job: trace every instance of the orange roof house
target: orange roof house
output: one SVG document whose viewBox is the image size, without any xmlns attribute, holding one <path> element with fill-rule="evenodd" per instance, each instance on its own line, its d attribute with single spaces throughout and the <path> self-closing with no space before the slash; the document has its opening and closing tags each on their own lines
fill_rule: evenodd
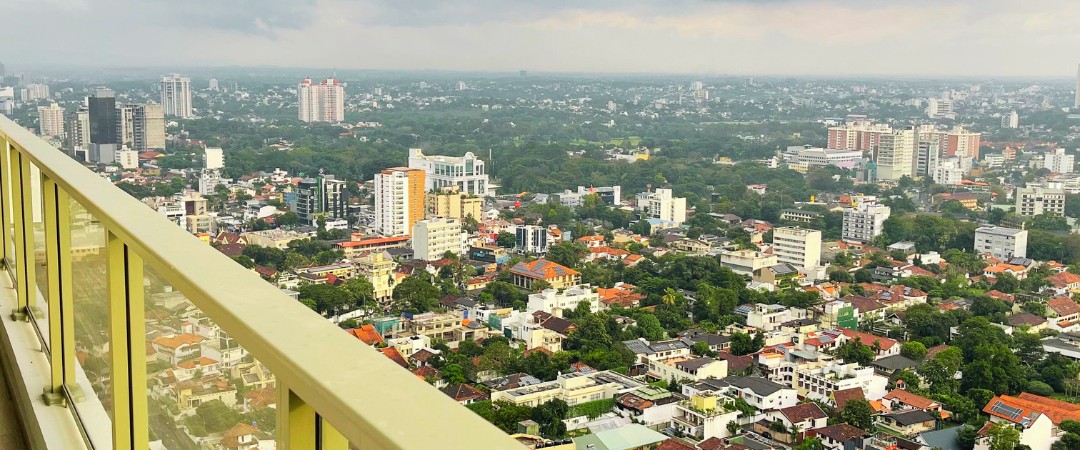
<svg viewBox="0 0 1080 450">
<path fill-rule="evenodd" d="M 510 271 L 513 277 L 514 284 L 520 287 L 527 288 L 531 288 L 533 282 L 539 280 L 543 280 L 549 283 L 552 287 L 557 289 L 569 287 L 580 283 L 580 273 L 574 270 L 551 261 L 544 259 L 539 259 L 528 263 L 522 262 L 515 265 Z"/>
<path fill-rule="evenodd" d="M 365 324 L 360 327 L 348 330 L 349 333 L 366 344 L 371 345 L 384 344 L 385 342 L 382 335 L 377 332 L 372 324 Z"/>
</svg>

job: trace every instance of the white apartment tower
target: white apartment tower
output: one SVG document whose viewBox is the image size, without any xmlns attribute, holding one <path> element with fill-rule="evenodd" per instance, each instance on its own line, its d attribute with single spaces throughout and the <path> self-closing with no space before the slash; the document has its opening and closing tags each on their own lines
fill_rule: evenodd
<svg viewBox="0 0 1080 450">
<path fill-rule="evenodd" d="M 415 224 L 424 218 L 424 172 L 419 170 L 401 167 L 396 167 L 382 170 L 374 175 L 375 201 L 375 216 L 374 227 L 377 232 L 385 236 L 401 236 L 410 235 Z"/>
<path fill-rule="evenodd" d="M 796 227 L 780 227 L 773 229 L 773 252 L 779 263 L 787 263 L 799 268 L 811 268 L 819 266 L 821 249 L 822 237 L 821 231 Z"/>
<path fill-rule="evenodd" d="M 643 218 L 654 218 L 670 222 L 679 225 L 686 220 L 686 198 L 674 197 L 671 189 L 663 188 L 659 188 L 652 192 L 645 192 L 637 194 L 637 204 L 642 213 Z"/>
<path fill-rule="evenodd" d="M 223 149 L 219 147 L 208 147 L 204 149 L 204 169 L 211 170 L 219 170 L 224 168 L 224 160 Z"/>
<path fill-rule="evenodd" d="M 472 152 L 468 152 L 462 157 L 457 157 L 438 155 L 426 156 L 420 148 L 410 148 L 409 153 L 408 167 L 412 169 L 418 169 L 425 172 L 425 190 L 429 192 L 435 190 L 441 190 L 456 186 L 459 193 L 484 197 L 489 195 L 489 180 L 484 161 L 480 160 Z"/>
<path fill-rule="evenodd" d="M 1018 215 L 1028 217 L 1040 215 L 1046 213 L 1064 216 L 1065 208 L 1065 194 L 1063 190 L 1059 188 L 1051 188 L 1039 186 L 1030 186 L 1016 189 L 1016 212 Z"/>
<path fill-rule="evenodd" d="M 843 213 L 842 236 L 843 241 L 864 243 L 872 240 L 881 234 L 884 221 L 891 215 L 891 207 L 870 202 L 859 204 L 851 208 L 846 208 Z"/>
<path fill-rule="evenodd" d="M 881 135 L 878 143 L 874 150 L 874 160 L 877 165 L 877 179 L 882 180 L 898 180 L 904 176 L 914 177 L 913 163 L 915 162 L 916 146 L 914 129 L 897 130 Z"/>
<path fill-rule="evenodd" d="M 977 228 L 975 232 L 974 245 L 974 251 L 979 254 L 988 253 L 995 258 L 1004 261 L 1014 257 L 1026 257 L 1028 230 L 991 226 Z"/>
<path fill-rule="evenodd" d="M 437 217 L 419 221 L 413 226 L 413 232 L 411 241 L 415 259 L 427 261 L 441 260 L 446 252 L 451 252 L 458 255 L 463 255 L 467 236 L 462 230 L 462 224 L 458 219 Z"/>
<path fill-rule="evenodd" d="M 1047 169 L 1051 172 L 1060 174 L 1071 173 L 1074 171 L 1074 155 L 1066 154 L 1064 147 L 1048 151 L 1044 154 L 1043 161 L 1043 167 Z"/>
<path fill-rule="evenodd" d="M 1080 64 L 1078 64 L 1077 77 L 1074 104 L 1074 108 L 1080 109 Z"/>
<path fill-rule="evenodd" d="M 328 78 L 317 84 L 309 78 L 302 80 L 298 88 L 298 100 L 299 106 L 298 117 L 303 122 L 324 122 L 335 123 L 344 121 L 344 88 L 340 81 L 333 78 Z"/>
<path fill-rule="evenodd" d="M 178 73 L 161 78 L 161 101 L 166 115 L 184 118 L 189 118 L 193 117 L 191 101 L 190 78 L 178 76 Z"/>
<path fill-rule="evenodd" d="M 1015 129 L 1019 127 L 1019 119 L 1017 111 L 1012 111 L 1007 114 L 1003 114 L 1001 121 L 1001 128 Z"/>
<path fill-rule="evenodd" d="M 63 138 L 64 134 L 64 109 L 55 103 L 51 103 L 47 106 L 41 106 L 37 107 L 39 123 L 39 134 L 42 136 L 53 136 Z"/>
</svg>

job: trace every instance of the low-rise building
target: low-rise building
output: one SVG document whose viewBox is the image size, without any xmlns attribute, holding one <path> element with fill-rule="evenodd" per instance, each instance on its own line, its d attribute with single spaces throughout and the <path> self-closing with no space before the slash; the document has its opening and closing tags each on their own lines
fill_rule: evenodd
<svg viewBox="0 0 1080 450">
<path fill-rule="evenodd" d="M 553 288 L 560 289 L 580 284 L 580 273 L 575 270 L 569 268 L 545 259 L 539 259 L 532 262 L 520 262 L 511 269 L 512 278 L 515 285 L 522 288 L 531 289 L 534 282 L 541 280 L 545 281 Z"/>
<path fill-rule="evenodd" d="M 560 374 L 556 380 L 518 388 L 492 392 L 491 397 L 492 402 L 503 401 L 508 401 L 515 404 L 535 407 L 552 400 L 559 399 L 564 401 L 571 406 L 591 401 L 611 398 L 641 388 L 645 384 L 631 378 L 607 371 L 587 374 L 577 372 Z"/>
<path fill-rule="evenodd" d="M 737 423 L 741 413 L 733 407 L 734 399 L 730 397 L 710 392 L 692 395 L 688 400 L 679 403 L 676 408 L 676 412 L 671 422 L 671 427 L 685 435 L 691 436 L 699 440 L 705 440 L 713 438 L 725 438 L 732 435 L 728 427 L 728 423 Z"/>
<path fill-rule="evenodd" d="M 590 311 L 596 312 L 604 308 L 597 290 L 586 284 L 562 289 L 549 288 L 537 293 L 529 294 L 526 312 L 531 313 L 537 311 L 542 311 L 562 318 L 564 311 L 576 309 L 581 302 L 589 305 Z"/>
<path fill-rule="evenodd" d="M 413 226 L 411 243 L 415 258 L 420 260 L 431 261 L 443 258 L 446 253 L 452 253 L 456 255 L 464 255 L 466 251 L 466 234 L 462 230 L 462 223 L 458 218 L 436 217 L 419 221 Z"/>
<path fill-rule="evenodd" d="M 737 274 L 749 276 L 759 275 L 760 270 L 769 267 L 777 265 L 778 261 L 775 255 L 752 250 L 725 250 L 720 252 L 720 263 L 723 267 L 727 267 Z"/>
</svg>

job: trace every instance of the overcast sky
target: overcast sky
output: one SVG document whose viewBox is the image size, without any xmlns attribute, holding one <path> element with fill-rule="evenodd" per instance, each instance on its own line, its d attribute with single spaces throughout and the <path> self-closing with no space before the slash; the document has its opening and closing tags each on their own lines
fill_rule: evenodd
<svg viewBox="0 0 1080 450">
<path fill-rule="evenodd" d="M 103 66 L 165 66 L 266 65 L 321 68 L 483 70 L 505 71 L 664 72 L 716 74 L 1027 76 L 1073 77 L 1080 59 L 1080 0 L 1061 0 L 403 0 L 0 0 L 5 37 L 0 45 L 0 60 L 9 64 L 69 64 Z"/>
</svg>

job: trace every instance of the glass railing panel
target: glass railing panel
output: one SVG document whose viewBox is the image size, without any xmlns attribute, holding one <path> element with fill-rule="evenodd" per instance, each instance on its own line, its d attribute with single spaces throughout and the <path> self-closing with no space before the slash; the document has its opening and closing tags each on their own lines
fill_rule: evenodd
<svg viewBox="0 0 1080 450">
<path fill-rule="evenodd" d="M 144 276 L 147 343 L 147 388 L 151 447 L 178 450 L 205 448 L 259 448 L 271 448 L 277 421 L 275 406 L 278 398 L 275 376 L 239 344 L 237 340 L 196 307 L 180 292 L 176 290 L 154 269 L 147 267 Z"/>
<path fill-rule="evenodd" d="M 32 213 L 28 221 L 31 225 L 29 231 L 33 241 L 33 261 L 36 290 L 35 308 L 30 309 L 31 316 L 34 321 L 47 354 L 50 350 L 48 327 L 48 312 L 49 284 L 48 268 L 46 264 L 46 236 L 44 224 L 44 201 L 43 196 L 41 174 L 37 167 L 31 164 L 29 178 L 31 186 L 31 192 L 28 199 L 32 206 Z"/>
<path fill-rule="evenodd" d="M 76 384 L 73 392 L 69 392 L 73 406 L 73 411 L 82 425 L 91 444 L 96 448 L 112 448 L 111 376 L 112 372 L 109 347 L 110 333 L 109 305 L 106 270 L 106 230 L 98 220 L 76 201 L 70 200 L 70 224 L 73 300 L 76 358 Z"/>
</svg>

